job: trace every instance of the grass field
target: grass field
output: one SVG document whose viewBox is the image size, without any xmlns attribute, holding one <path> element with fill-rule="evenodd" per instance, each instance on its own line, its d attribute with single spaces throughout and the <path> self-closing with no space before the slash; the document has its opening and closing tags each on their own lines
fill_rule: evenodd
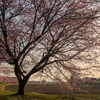
<svg viewBox="0 0 100 100">
<path fill-rule="evenodd" d="M 81 100 L 76 97 L 68 96 L 61 96 L 53 95 L 49 95 L 37 93 L 25 93 L 25 95 L 23 96 L 10 96 L 16 92 L 13 92 L 5 90 L 5 86 L 8 84 L 0 84 L 0 100 Z"/>
<path fill-rule="evenodd" d="M 54 94 L 55 94 L 55 91 L 57 91 L 59 92 L 60 91 L 62 92 L 61 88 L 60 88 L 52 86 L 42 86 L 40 89 L 40 87 L 38 84 L 37 89 L 35 85 L 27 85 L 26 88 L 26 92 L 32 92 L 30 93 L 25 93 L 25 96 L 10 96 L 10 95 L 15 93 L 10 91 L 16 91 L 17 87 L 16 85 L 10 85 L 4 84 L 0 84 L 0 100 L 100 100 L 100 96 L 99 92 L 100 94 L 99 88 L 100 90 L 99 86 L 96 86 L 92 87 L 92 86 L 88 88 L 91 92 L 95 89 L 95 93 L 82 94 L 76 93 L 78 94 L 74 94 L 70 96 L 67 95 L 67 94 L 63 96 L 60 95 L 60 96 L 56 94 L 57 95 L 50 95 L 51 94 L 53 94 L 52 90 L 55 88 L 56 88 L 54 92 Z M 49 95 L 48 94 L 43 94 L 42 94 L 45 89 L 45 92 L 43 93 L 46 93 L 46 90 L 50 89 L 48 90 L 50 90 L 49 93 L 50 91 Z M 34 93 L 36 92 L 37 92 L 41 91 L 39 92 L 41 93 Z M 6 86 L 6 89 L 9 89 L 7 90 L 5 90 L 5 89 Z M 43 89 L 43 90 L 40 91 L 40 90 L 41 89 Z M 35 89 L 36 89 L 38 90 L 36 91 Z M 33 92 L 32 90 L 34 90 L 34 92 Z M 58 88 L 58 90 L 56 89 Z"/>
<path fill-rule="evenodd" d="M 81 99 L 77 99 L 73 97 L 61 96 L 56 96 L 48 95 L 33 93 L 28 93 L 23 96 L 10 96 L 12 93 L 13 95 L 13 93 L 5 91 L 0 91 L 0 100 L 79 100 Z"/>
</svg>

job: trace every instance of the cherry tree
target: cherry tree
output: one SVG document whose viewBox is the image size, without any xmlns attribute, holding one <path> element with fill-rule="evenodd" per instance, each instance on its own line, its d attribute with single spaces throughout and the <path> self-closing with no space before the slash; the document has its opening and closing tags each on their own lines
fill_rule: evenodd
<svg viewBox="0 0 100 100">
<path fill-rule="evenodd" d="M 81 73 L 82 68 L 76 64 L 80 61 L 82 61 L 86 63 L 88 62 L 89 64 L 89 59 L 93 59 L 94 58 L 94 54 L 93 47 L 97 47 L 95 46 L 98 45 L 99 40 L 98 42 L 99 35 L 97 32 L 97 24 L 96 20 L 97 20 L 98 11 L 95 3 L 91 0 L 0 0 L 0 62 L 7 63 L 13 66 L 15 75 L 16 75 L 19 84 L 19 88 L 17 94 L 18 95 L 24 95 L 24 88 L 31 75 L 32 75 L 38 72 L 46 73 L 48 77 L 49 75 L 53 76 L 61 82 L 64 79 L 68 80 L 69 75 L 70 76 L 74 76 L 78 77 L 80 76 L 82 72 Z"/>
</svg>

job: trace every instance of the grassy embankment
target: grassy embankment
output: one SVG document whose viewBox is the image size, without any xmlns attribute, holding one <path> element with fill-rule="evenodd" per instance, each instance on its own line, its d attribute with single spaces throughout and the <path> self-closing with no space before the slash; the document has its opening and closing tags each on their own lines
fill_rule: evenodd
<svg viewBox="0 0 100 100">
<path fill-rule="evenodd" d="M 75 94 L 71 96 L 57 96 L 57 95 L 47 95 L 47 94 L 34 93 L 33 91 L 32 93 L 25 93 L 25 96 L 16 96 L 15 97 L 14 96 L 13 97 L 9 95 L 14 94 L 14 92 L 9 92 L 14 89 L 15 90 L 16 84 L 15 87 L 14 86 L 12 87 L 9 86 L 11 88 L 11 90 L 9 89 L 8 90 L 10 90 L 10 91 L 5 90 L 5 86 L 8 86 L 6 84 L 0 84 L 0 100 L 100 100 L 100 91 L 99 91 L 100 86 L 95 86 L 93 87 L 92 85 L 91 87 L 88 87 L 88 90 L 91 91 L 91 93 L 85 94 L 84 93 L 83 94 L 79 94 L 79 93 Z M 27 86 L 28 88 L 26 88 L 29 91 L 30 89 L 29 86 Z M 33 86 L 30 86 L 32 90 L 32 87 L 34 88 Z M 45 88 L 48 88 L 48 87 L 45 87 Z M 94 91 L 96 91 L 94 92 Z M 39 89 L 39 88 L 38 88 Z M 34 89 L 33 89 L 34 90 Z M 42 90 L 43 91 L 43 90 Z M 92 93 L 93 92 L 93 93 Z"/>
<path fill-rule="evenodd" d="M 5 88 L 6 85 L 4 84 L 0 84 L 0 100 L 81 100 L 73 97 L 63 96 L 50 95 L 35 93 L 25 93 L 25 95 L 23 96 L 11 96 L 9 95 L 14 94 L 14 92 L 6 91 Z"/>
</svg>

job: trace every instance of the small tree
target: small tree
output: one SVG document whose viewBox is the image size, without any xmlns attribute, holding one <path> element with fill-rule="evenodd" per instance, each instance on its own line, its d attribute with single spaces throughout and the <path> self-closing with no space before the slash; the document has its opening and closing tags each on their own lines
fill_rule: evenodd
<svg viewBox="0 0 100 100">
<path fill-rule="evenodd" d="M 97 12 L 95 4 L 90 0 L 0 0 L 0 61 L 2 62 L 6 62 L 14 67 L 14 72 L 18 80 L 19 85 L 19 89 L 18 90 L 17 95 L 23 95 L 24 93 L 24 88 L 27 82 L 31 75 L 37 72 L 45 72 L 45 71 L 50 74 L 53 69 L 53 73 L 57 70 L 63 75 L 66 80 L 67 80 L 70 75 L 73 75 L 77 77 L 80 76 L 80 75 L 82 68 L 76 66 L 75 62 L 80 61 L 78 60 L 88 61 L 94 55 L 90 55 L 86 53 L 89 52 L 93 52 L 93 51 L 92 47 L 96 46 L 98 41 L 97 40 L 99 37 L 97 33 L 96 32 L 96 18 Z M 60 76 L 59 81 L 63 77 L 61 76 Z M 58 75 L 56 78 L 58 79 Z"/>
</svg>

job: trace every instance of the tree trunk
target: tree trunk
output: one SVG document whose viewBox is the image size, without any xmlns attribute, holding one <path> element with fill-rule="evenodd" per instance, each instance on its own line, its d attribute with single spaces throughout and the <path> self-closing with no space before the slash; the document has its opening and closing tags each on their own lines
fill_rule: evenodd
<svg viewBox="0 0 100 100">
<path fill-rule="evenodd" d="M 19 85 L 17 94 L 15 95 L 24 95 L 24 90 L 26 83 L 25 81 L 19 81 Z"/>
<path fill-rule="evenodd" d="M 22 73 L 19 66 L 18 67 L 18 62 L 16 62 L 15 65 L 14 71 L 18 81 L 18 92 L 15 94 L 13 95 L 24 95 L 24 89 L 26 84 L 28 80 L 29 79 L 25 79 L 24 76 L 22 80 L 22 78 L 21 75 L 22 77 L 21 73 Z"/>
</svg>

